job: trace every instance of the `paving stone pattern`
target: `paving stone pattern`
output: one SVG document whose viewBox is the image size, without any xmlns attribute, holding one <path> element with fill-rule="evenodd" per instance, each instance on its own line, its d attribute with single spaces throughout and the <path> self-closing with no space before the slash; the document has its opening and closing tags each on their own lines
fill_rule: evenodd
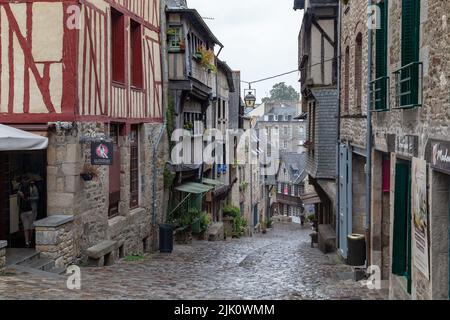
<svg viewBox="0 0 450 320">
<path fill-rule="evenodd" d="M 7 271 L 6 276 L 0 278 L 0 299 L 192 299 L 196 300 L 215 299 L 283 299 L 292 300 L 315 299 L 372 299 L 385 299 L 384 291 L 370 290 L 358 283 L 348 279 L 350 268 L 340 262 L 334 254 L 324 255 L 316 248 L 311 248 L 309 236 L 310 230 L 304 229 L 295 224 L 276 224 L 268 233 L 255 235 L 251 238 L 246 238 L 215 242 L 195 241 L 190 245 L 176 245 L 172 254 L 152 254 L 139 261 L 129 262 L 122 260 L 110 267 L 98 268 L 82 268 L 82 289 L 70 291 L 66 287 L 67 276 L 47 278 L 40 275 L 31 275 L 12 270 Z"/>
</svg>

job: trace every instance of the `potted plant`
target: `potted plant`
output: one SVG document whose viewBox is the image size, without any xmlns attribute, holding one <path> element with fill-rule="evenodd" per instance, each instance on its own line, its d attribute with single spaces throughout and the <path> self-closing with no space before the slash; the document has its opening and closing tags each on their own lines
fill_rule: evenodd
<svg viewBox="0 0 450 320">
<path fill-rule="evenodd" d="M 84 181 L 92 181 L 93 179 L 97 179 L 99 175 L 98 169 L 95 167 L 89 164 L 85 164 L 81 173 L 80 174 L 80 175 Z"/>
<path fill-rule="evenodd" d="M 185 123 L 183 127 L 185 130 L 192 131 L 194 127 L 194 126 L 192 122 L 189 122 Z"/>
<path fill-rule="evenodd" d="M 208 49 L 204 46 L 200 46 L 202 47 L 199 47 L 195 55 L 194 54 L 194 59 L 204 68 L 209 72 L 213 72 L 215 73 L 217 69 L 216 68 L 214 61 L 215 61 L 215 55 L 213 50 L 209 49 Z"/>
<path fill-rule="evenodd" d="M 263 234 L 266 234 L 267 232 L 267 223 L 264 219 L 261 223 L 261 230 Z"/>
</svg>

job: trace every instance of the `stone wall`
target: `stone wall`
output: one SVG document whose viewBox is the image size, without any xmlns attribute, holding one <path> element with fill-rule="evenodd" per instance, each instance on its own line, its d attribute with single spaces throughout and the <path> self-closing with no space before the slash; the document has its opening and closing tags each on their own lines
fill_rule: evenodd
<svg viewBox="0 0 450 320">
<path fill-rule="evenodd" d="M 429 139 L 436 139 L 449 140 L 450 134 L 450 111 L 450 56 L 449 45 L 450 7 L 450 1 L 440 1 L 420 0 L 420 28 L 419 61 L 423 63 L 423 106 L 410 109 L 394 109 L 396 105 L 394 72 L 401 67 L 401 56 L 402 26 L 401 22 L 402 8 L 402 1 L 389 1 L 388 62 L 388 73 L 391 77 L 390 88 L 390 111 L 374 113 L 373 121 L 374 133 L 377 137 L 385 137 L 389 134 L 399 137 L 409 135 L 418 136 L 418 157 L 422 159 L 426 158 L 426 146 Z M 400 298 L 429 299 L 441 294 L 442 290 L 438 284 L 445 278 L 440 270 L 449 265 L 448 261 L 440 262 L 434 247 L 439 245 L 432 239 L 440 239 L 446 233 L 440 228 L 433 229 L 433 219 L 439 219 L 439 211 L 431 206 L 430 217 L 431 224 L 430 235 L 431 240 L 430 257 L 431 279 L 429 280 L 416 269 L 413 260 L 412 281 L 412 295 L 407 295 L 405 287 L 396 276 L 391 275 L 391 296 Z M 375 139 L 375 149 L 387 151 L 384 140 Z M 437 190 L 432 187 L 430 191 L 432 196 Z M 445 249 L 448 250 L 448 244 L 444 243 Z M 394 192 L 392 192 L 391 199 L 395 198 Z M 395 201 L 391 200 L 391 207 Z M 448 228 L 448 224 L 443 227 Z"/>
<path fill-rule="evenodd" d="M 359 234 L 365 234 L 366 214 L 366 181 L 365 172 L 364 168 L 366 159 L 364 157 L 354 154 L 353 155 L 353 162 L 352 185 L 352 232 Z"/>
<path fill-rule="evenodd" d="M 84 181 L 80 176 L 85 164 L 90 164 L 90 141 L 84 142 L 89 137 L 109 136 L 107 124 L 101 123 L 76 123 L 72 130 L 61 132 L 54 132 L 49 136 L 48 159 L 48 215 L 74 215 L 73 233 L 74 237 L 74 249 L 75 255 L 81 258 L 85 255 L 85 250 L 103 240 L 116 240 L 124 245 L 121 249 L 123 255 L 134 254 L 140 254 L 151 248 L 155 248 L 157 240 L 157 230 L 153 226 L 153 189 L 154 165 L 156 165 L 156 199 L 155 224 L 163 221 L 164 198 L 163 169 L 168 156 L 168 142 L 165 129 L 155 159 L 153 155 L 153 148 L 163 128 L 161 123 L 141 125 L 139 131 L 139 189 L 140 195 L 138 208 L 130 211 L 130 147 L 129 128 L 125 128 L 119 138 L 119 144 L 121 159 L 120 189 L 121 193 L 118 216 L 108 219 L 109 199 L 109 166 L 98 166 L 98 177 L 90 181 Z"/>
<path fill-rule="evenodd" d="M 7 242 L 5 241 L 0 241 L 0 276 L 4 274 L 6 263 L 6 250 Z"/>
<path fill-rule="evenodd" d="M 56 268 L 65 268 L 74 262 L 75 258 L 75 252 L 73 226 L 73 216 L 67 215 L 56 215 L 40 220 L 35 223 L 36 231 L 36 250 L 40 253 L 40 257 L 47 258 L 54 260 Z"/>
<path fill-rule="evenodd" d="M 367 112 L 367 85 L 368 35 L 366 22 L 367 12 L 367 1 L 350 1 L 348 5 L 342 5 L 341 50 L 342 57 L 341 62 L 341 111 L 340 133 L 341 141 L 362 147 L 365 147 L 367 122 L 366 118 Z M 362 36 L 362 48 L 361 71 L 360 75 L 355 73 L 356 59 L 355 61 L 356 45 L 356 38 L 360 32 Z M 361 105 L 356 105 L 356 95 L 355 84 L 358 75 L 360 76 L 361 86 Z M 349 73 L 348 84 L 348 91 L 346 91 L 345 70 L 346 59 L 348 59 L 348 69 Z M 346 56 L 346 49 L 349 48 L 349 57 Z M 348 92 L 348 99 L 345 99 L 346 92 Z"/>
</svg>

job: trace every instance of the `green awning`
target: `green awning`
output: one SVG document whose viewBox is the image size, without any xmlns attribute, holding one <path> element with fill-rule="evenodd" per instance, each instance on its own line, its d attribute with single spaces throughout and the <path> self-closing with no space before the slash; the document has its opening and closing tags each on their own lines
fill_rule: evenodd
<svg viewBox="0 0 450 320">
<path fill-rule="evenodd" d="M 207 185 L 210 185 L 215 187 L 219 186 L 223 186 L 225 184 L 221 182 L 220 181 L 207 178 L 203 178 L 203 183 Z"/>
<path fill-rule="evenodd" d="M 193 182 L 190 182 L 186 183 L 176 187 L 175 189 L 179 191 L 194 194 L 200 194 L 205 193 L 213 189 L 215 187 L 204 184 Z"/>
</svg>

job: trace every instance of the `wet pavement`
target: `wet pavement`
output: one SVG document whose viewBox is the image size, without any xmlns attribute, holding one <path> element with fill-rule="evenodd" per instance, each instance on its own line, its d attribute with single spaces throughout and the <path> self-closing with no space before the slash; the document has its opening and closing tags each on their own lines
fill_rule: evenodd
<svg viewBox="0 0 450 320">
<path fill-rule="evenodd" d="M 27 274 L 18 270 L 9 272 L 6 276 L 0 277 L 0 299 L 191 299 L 195 300 L 222 299 L 284 299 L 288 300 L 321 299 L 370 300 L 387 298 L 387 293 L 383 290 L 370 290 L 361 283 L 351 280 L 351 268 L 341 263 L 335 254 L 324 255 L 316 248 L 311 248 L 308 228 L 303 229 L 297 224 L 277 224 L 266 234 L 259 234 L 252 237 L 217 242 L 195 241 L 190 245 L 175 245 L 173 254 L 152 254 L 139 261 L 129 262 L 122 260 L 112 266 L 103 268 L 81 268 L 81 290 L 68 290 L 66 284 L 67 276 L 47 277 L 43 274 Z"/>
</svg>

